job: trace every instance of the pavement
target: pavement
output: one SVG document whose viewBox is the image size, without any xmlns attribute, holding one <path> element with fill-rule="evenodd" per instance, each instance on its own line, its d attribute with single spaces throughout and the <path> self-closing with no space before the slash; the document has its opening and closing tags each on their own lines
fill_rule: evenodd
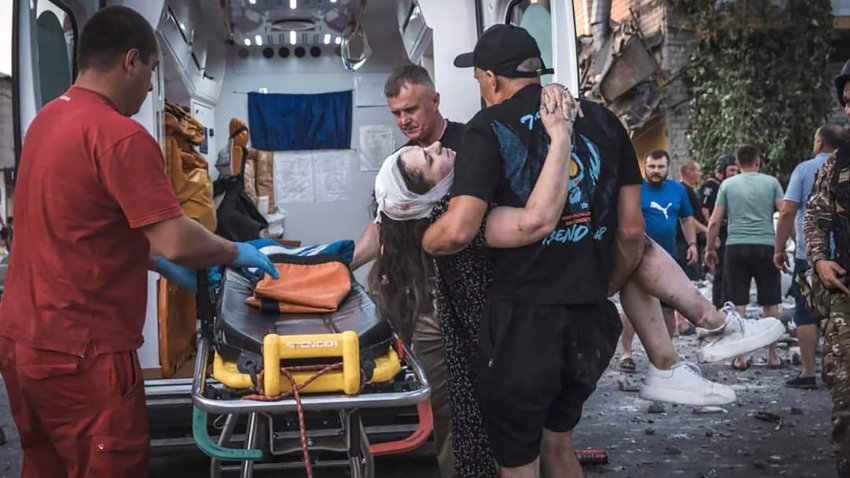
<svg viewBox="0 0 850 478">
<path fill-rule="evenodd" d="M 651 403 L 640 399 L 637 393 L 619 391 L 618 382 L 625 376 L 616 370 L 616 358 L 586 406 L 583 418 L 575 433 L 576 447 L 606 449 L 610 464 L 585 468 L 588 477 L 627 478 L 683 477 L 692 478 L 742 477 L 753 478 L 784 476 L 798 478 L 836 476 L 830 442 L 830 406 L 828 394 L 821 383 L 816 391 L 791 390 L 784 386 L 784 381 L 797 373 L 796 366 L 774 371 L 756 366 L 745 372 L 735 372 L 726 364 L 703 365 L 703 370 L 709 378 L 731 385 L 739 393 L 737 403 L 699 414 L 691 407 L 664 404 L 662 413 L 649 413 Z M 439 478 L 432 447 L 428 446 L 414 453 L 376 460 L 377 478 Z M 0 394 L 0 427 L 6 436 L 0 448 L 0 477 L 20 476 L 21 455 L 19 442 L 10 414 L 4 388 Z M 151 477 L 208 477 L 208 462 L 202 455 L 159 457 L 153 461 Z M 696 340 L 692 338 L 676 338 L 677 349 L 688 359 L 695 360 Z M 637 350 L 634 356 L 638 366 L 638 373 L 628 378 L 637 384 L 647 367 L 646 355 Z M 349 473 L 343 470 L 316 470 L 316 478 L 348 477 Z M 302 477 L 304 472 L 255 473 L 256 477 L 273 476 Z M 766 352 L 759 352 L 756 357 L 766 357 Z M 787 349 L 781 352 L 788 359 Z"/>
</svg>

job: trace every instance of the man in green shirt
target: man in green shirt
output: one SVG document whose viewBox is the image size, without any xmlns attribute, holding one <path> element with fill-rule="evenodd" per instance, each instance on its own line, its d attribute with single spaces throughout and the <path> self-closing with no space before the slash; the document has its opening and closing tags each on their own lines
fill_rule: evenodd
<svg viewBox="0 0 850 478">
<path fill-rule="evenodd" d="M 722 221 L 728 217 L 728 227 L 723 284 L 725 297 L 735 305 L 741 315 L 745 314 L 748 303 L 751 280 L 755 279 L 758 295 L 758 304 L 763 307 L 763 317 L 774 317 L 778 316 L 778 305 L 781 301 L 781 277 L 772 260 L 775 235 L 773 216 L 782 206 L 783 191 L 777 179 L 759 172 L 760 162 L 760 153 L 757 147 L 743 144 L 735 153 L 742 173 L 721 183 L 714 211 L 709 222 L 705 263 L 713 268 L 717 264 L 716 241 Z M 775 344 L 769 347 L 768 367 L 779 368 L 782 364 Z M 747 361 L 742 357 L 738 357 L 733 365 L 737 369 L 747 369 Z"/>
</svg>

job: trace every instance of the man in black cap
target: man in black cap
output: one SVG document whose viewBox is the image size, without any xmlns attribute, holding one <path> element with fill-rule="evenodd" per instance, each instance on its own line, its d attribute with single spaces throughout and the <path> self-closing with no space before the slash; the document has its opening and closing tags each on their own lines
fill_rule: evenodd
<svg viewBox="0 0 850 478">
<path fill-rule="evenodd" d="M 620 248 L 625 276 L 638 261 L 644 249 L 643 224 L 639 205 L 641 175 L 629 138 L 618 119 L 607 109 L 589 102 L 580 103 L 585 117 L 575 120 L 569 179 L 570 189 L 560 222 L 544 240 L 523 247 L 493 250 L 495 278 L 489 290 L 479 332 L 479 357 L 478 394 L 486 429 L 502 477 L 537 477 L 541 466 L 550 477 L 583 477 L 572 449 L 571 431 L 579 421 L 584 401 L 590 396 L 613 354 L 621 327 L 615 307 L 607 300 L 608 284 L 616 247 Z M 540 73 L 545 70 L 536 41 L 524 30 L 510 25 L 495 25 L 482 34 L 473 52 L 456 57 L 456 67 L 473 67 L 486 107 L 469 122 L 455 164 L 455 176 L 449 210 L 426 231 L 422 246 L 433 255 L 451 255 L 463 249 L 475 236 L 490 205 L 524 207 L 543 165 L 550 141 L 540 121 Z"/>
<path fill-rule="evenodd" d="M 850 478 L 850 371 L 850 356 L 847 352 L 850 347 L 850 290 L 847 273 L 850 268 L 850 143 L 846 142 L 825 161 L 818 174 L 804 218 L 803 226 L 807 260 L 818 276 L 812 278 L 813 303 L 817 312 L 829 317 L 824 331 L 825 339 L 822 378 L 831 392 L 833 406 L 832 415 L 833 431 L 832 435 L 839 477 Z M 850 117 L 850 60 L 834 82 L 838 99 L 846 114 Z M 813 293 L 819 289 L 826 293 Z"/>
</svg>

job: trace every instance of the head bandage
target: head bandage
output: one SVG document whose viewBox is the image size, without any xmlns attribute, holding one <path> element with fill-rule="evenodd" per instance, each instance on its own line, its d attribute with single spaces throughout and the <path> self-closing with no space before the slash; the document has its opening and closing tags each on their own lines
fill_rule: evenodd
<svg viewBox="0 0 850 478">
<path fill-rule="evenodd" d="M 397 161 L 402 153 L 410 148 L 402 148 L 386 158 L 376 178 L 375 183 L 375 195 L 378 207 L 378 213 L 374 222 L 380 222 L 382 213 L 393 220 L 402 221 L 425 218 L 429 217 L 434 206 L 438 202 L 448 193 L 453 181 L 453 171 L 426 193 L 421 195 L 408 190 Z"/>
</svg>

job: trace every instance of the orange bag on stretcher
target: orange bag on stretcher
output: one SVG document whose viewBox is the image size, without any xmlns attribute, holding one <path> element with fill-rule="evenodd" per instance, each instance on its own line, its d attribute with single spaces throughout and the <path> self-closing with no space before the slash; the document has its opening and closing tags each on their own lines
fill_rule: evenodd
<svg viewBox="0 0 850 478">
<path fill-rule="evenodd" d="M 351 290 L 351 275 L 348 265 L 335 256 L 294 256 L 283 254 L 270 255 L 279 274 L 279 279 L 273 279 L 268 275 L 256 285 L 253 296 L 246 299 L 246 303 L 268 313 L 326 313 L 336 311 Z"/>
</svg>

